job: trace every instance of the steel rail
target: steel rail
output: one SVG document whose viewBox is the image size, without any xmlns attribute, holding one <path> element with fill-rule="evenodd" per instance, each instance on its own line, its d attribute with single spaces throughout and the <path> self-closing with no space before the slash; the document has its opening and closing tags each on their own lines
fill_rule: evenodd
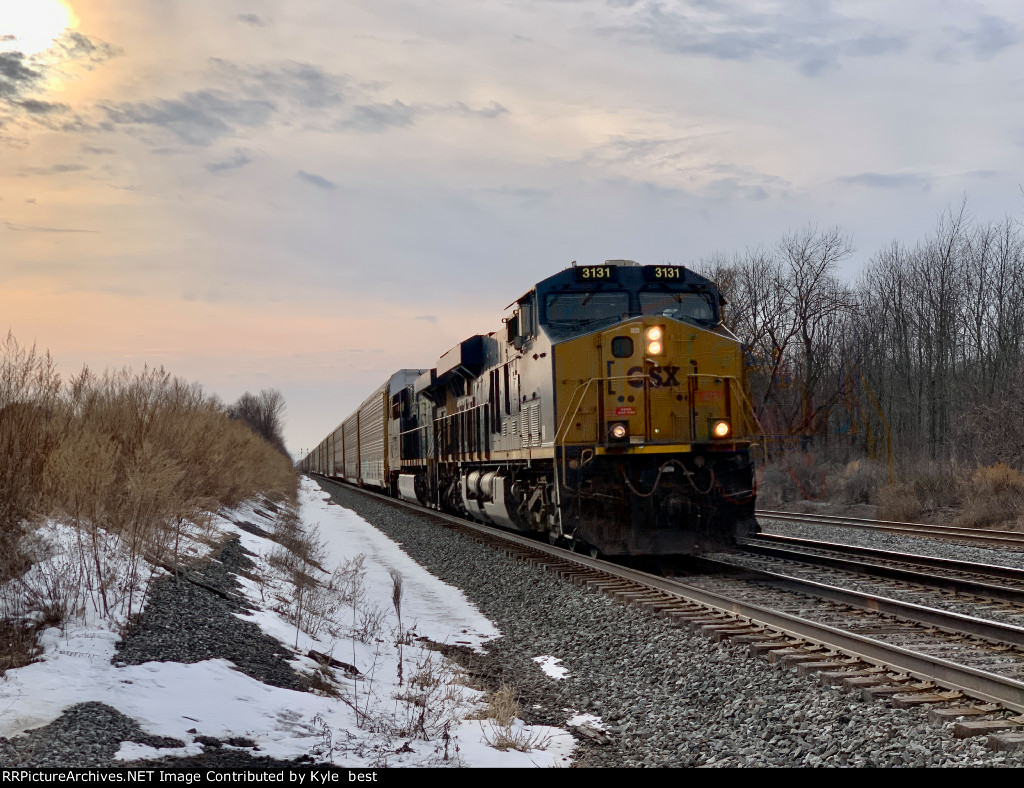
<svg viewBox="0 0 1024 788">
<path fill-rule="evenodd" d="M 1024 583 L 1024 570 L 934 557 L 902 554 L 897 552 L 829 543 L 772 534 L 760 534 L 756 537 L 738 540 L 738 546 L 761 555 L 801 561 L 843 570 L 863 573 L 895 580 L 917 583 L 962 594 L 971 594 L 1005 602 L 1024 605 L 1024 586 L 1011 587 L 965 577 L 960 578 L 930 573 L 926 569 L 965 572 Z M 912 569 L 860 560 L 865 558 L 916 565 L 921 569 Z M 821 555 L 810 550 L 826 551 L 831 555 Z"/>
<path fill-rule="evenodd" d="M 817 597 L 838 603 L 890 616 L 929 627 L 934 627 L 950 633 L 970 635 L 994 642 L 1024 647 L 1024 627 L 967 615 L 883 596 L 879 594 L 859 591 L 812 580 L 772 569 L 750 567 L 740 563 L 734 563 L 723 557 L 703 559 L 710 563 L 741 570 L 783 584 L 783 589 L 809 593 Z"/>
<path fill-rule="evenodd" d="M 863 529 L 895 534 L 970 541 L 1018 547 L 1024 550 L 1024 533 L 1002 530 L 990 530 L 894 521 L 871 520 L 815 514 L 809 514 L 764 510 L 757 510 L 754 517 L 796 523 L 826 525 Z"/>
<path fill-rule="evenodd" d="M 998 704 L 1019 713 L 1024 713 L 1024 682 L 888 643 L 680 582 L 575 553 L 560 547 L 543 544 L 529 537 L 495 528 L 349 485 L 342 488 L 355 491 L 519 546 L 528 550 L 582 566 L 613 578 L 627 581 L 655 590 L 684 602 L 693 602 L 733 617 L 741 617 L 756 625 L 774 630 L 784 636 L 812 643 L 925 681 L 929 681 L 986 702 Z M 341 486 L 338 482 L 317 477 Z"/>
</svg>

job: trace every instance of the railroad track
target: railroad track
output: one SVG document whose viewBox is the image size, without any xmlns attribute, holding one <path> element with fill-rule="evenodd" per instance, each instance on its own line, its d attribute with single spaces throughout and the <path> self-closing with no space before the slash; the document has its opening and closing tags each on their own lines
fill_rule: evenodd
<svg viewBox="0 0 1024 788">
<path fill-rule="evenodd" d="M 760 534 L 756 537 L 740 540 L 737 546 L 756 555 L 786 561 L 804 562 L 816 567 L 860 574 L 894 581 L 899 584 L 926 586 L 930 589 L 969 597 L 969 603 L 997 602 L 1004 609 L 1010 606 L 1021 607 L 1020 615 L 1024 616 L 1024 569 L 984 563 L 904 553 L 861 546 L 846 545 L 775 534 Z"/>
<path fill-rule="evenodd" d="M 874 520 L 814 514 L 805 514 L 765 510 L 757 510 L 756 519 L 761 520 L 853 528 L 904 536 L 912 536 L 961 541 L 972 544 L 995 545 L 1024 550 L 1024 533 L 1002 530 L 990 530 L 949 526 Z"/>
<path fill-rule="evenodd" d="M 977 722 L 958 722 L 965 736 L 1024 728 L 1024 702 L 1024 628 L 950 614 L 867 593 L 860 593 L 792 577 L 772 577 L 775 587 L 765 594 L 765 574 L 743 584 L 733 578 L 704 578 L 698 582 L 663 577 L 580 554 L 527 537 L 420 507 L 364 489 L 359 492 L 437 520 L 473 539 L 593 591 L 658 612 L 675 623 L 694 625 L 717 641 L 728 640 L 785 667 L 795 666 L 800 674 L 817 675 L 822 684 L 836 684 L 903 707 L 930 705 L 936 719 L 978 717 Z M 324 485 L 338 484 L 330 480 L 318 479 Z"/>
</svg>

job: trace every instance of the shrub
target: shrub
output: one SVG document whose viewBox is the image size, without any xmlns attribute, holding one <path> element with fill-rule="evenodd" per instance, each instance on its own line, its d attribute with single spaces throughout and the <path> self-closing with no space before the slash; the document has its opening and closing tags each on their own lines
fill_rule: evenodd
<svg viewBox="0 0 1024 788">
<path fill-rule="evenodd" d="M 31 516 L 40 501 L 42 470 L 48 455 L 60 435 L 55 412 L 60 392 L 60 380 L 51 356 L 38 354 L 35 347 L 25 348 L 19 345 L 12 333 L 0 341 L 0 582 L 18 574 L 26 568 L 24 556 L 20 555 L 19 544 L 24 533 L 23 520 Z"/>
<path fill-rule="evenodd" d="M 856 460 L 847 464 L 840 477 L 839 484 L 840 493 L 843 501 L 851 504 L 868 504 L 876 501 L 879 491 L 887 482 L 887 469 L 880 464 L 866 460 Z"/>
<path fill-rule="evenodd" d="M 40 558 L 27 549 L 32 531 L 26 521 L 48 517 L 70 525 L 78 534 L 75 554 L 105 616 L 126 601 L 128 616 L 146 588 L 145 563 L 176 564 L 183 525 L 203 521 L 221 506 L 230 506 L 259 495 L 295 502 L 298 479 L 289 459 L 238 421 L 230 419 L 223 405 L 195 384 L 182 381 L 161 368 L 109 371 L 97 376 L 86 367 L 63 387 L 51 357 L 20 347 L 10 333 L 0 344 L 0 582 L 20 577 Z M 115 553 L 128 564 L 112 564 Z"/>
<path fill-rule="evenodd" d="M 882 488 L 878 494 L 878 519 L 908 522 L 918 520 L 926 509 L 918 497 L 913 485 L 905 481 L 899 481 Z"/>
<path fill-rule="evenodd" d="M 1016 520 L 1024 510 L 1024 475 L 1002 462 L 989 466 L 978 466 L 971 479 L 972 491 L 957 519 L 957 524 L 969 527 L 988 527 Z"/>
</svg>

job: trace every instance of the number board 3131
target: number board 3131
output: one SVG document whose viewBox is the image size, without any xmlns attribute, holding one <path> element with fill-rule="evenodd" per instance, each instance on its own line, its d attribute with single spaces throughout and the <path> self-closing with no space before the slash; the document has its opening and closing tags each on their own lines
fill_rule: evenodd
<svg viewBox="0 0 1024 788">
<path fill-rule="evenodd" d="M 576 279 L 583 281 L 609 281 L 615 278 L 615 266 L 607 265 L 599 265 L 595 266 L 579 266 L 574 269 L 576 273 Z"/>
</svg>

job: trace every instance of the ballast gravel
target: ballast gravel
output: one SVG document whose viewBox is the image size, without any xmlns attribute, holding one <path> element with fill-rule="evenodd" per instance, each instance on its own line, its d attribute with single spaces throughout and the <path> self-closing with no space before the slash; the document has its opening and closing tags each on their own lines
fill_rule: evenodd
<svg viewBox="0 0 1024 788">
<path fill-rule="evenodd" d="M 248 609 L 238 596 L 235 576 L 255 568 L 237 538 L 230 540 L 211 561 L 179 577 L 165 577 L 153 584 L 143 614 L 117 648 L 115 663 L 138 664 L 154 661 L 195 662 L 216 658 L 228 659 L 242 672 L 262 682 L 283 688 L 302 689 L 304 685 L 286 660 L 291 656 L 282 644 L 262 632 L 256 624 L 240 619 L 234 614 Z M 0 767 L 97 767 L 126 766 L 125 762 L 113 759 L 122 742 L 135 742 L 156 748 L 183 747 L 187 742 L 145 734 L 133 720 L 103 703 L 83 703 L 70 707 L 53 723 L 28 732 L 27 737 L 0 738 Z M 200 734 L 194 739 L 205 746 L 203 755 L 130 762 L 133 767 L 209 767 L 263 768 L 308 765 L 300 762 L 273 760 L 238 749 L 222 749 L 222 744 Z"/>
<path fill-rule="evenodd" d="M 334 499 L 385 532 L 428 570 L 462 591 L 504 633 L 480 654 L 458 645 L 437 646 L 462 665 L 473 680 L 492 690 L 504 684 L 516 687 L 524 721 L 564 727 L 578 713 L 601 718 L 607 736 L 579 735 L 574 765 L 591 767 L 794 766 L 1024 766 L 1024 754 L 991 752 L 981 739 L 958 740 L 927 721 L 924 709 L 902 710 L 819 686 L 726 644 L 716 644 L 685 626 L 675 626 L 645 609 L 626 606 L 517 561 L 444 528 L 431 518 L 330 483 L 322 484 Z M 297 687 L 298 679 L 285 660 L 286 649 L 232 614 L 239 610 L 232 575 L 252 569 L 237 543 L 188 580 L 166 580 L 154 585 L 144 618 L 123 644 L 115 660 L 134 663 L 152 660 L 193 661 L 214 656 L 227 658 L 248 674 L 278 686 Z M 70 708 L 57 720 L 18 739 L 0 739 L 0 764 L 7 766 L 110 766 L 122 740 L 158 747 L 181 746 L 181 742 L 145 735 L 135 722 L 102 703 L 86 703 Z M 275 767 L 293 765 L 259 757 L 259 753 L 209 742 L 203 756 L 133 762 L 133 766 Z M 554 656 L 569 673 L 560 680 L 547 675 L 533 658 Z"/>
<path fill-rule="evenodd" d="M 982 739 L 957 740 L 947 730 L 928 722 L 924 709 L 900 710 L 817 684 L 727 644 L 716 644 L 687 626 L 675 626 L 646 609 L 623 605 L 510 558 L 444 528 L 424 516 L 328 482 L 322 485 L 338 503 L 355 511 L 403 546 L 407 553 L 441 579 L 460 588 L 502 631 L 503 637 L 490 643 L 484 656 L 456 646 L 445 650 L 491 689 L 507 683 L 518 688 L 524 721 L 561 726 L 576 712 L 597 715 L 604 721 L 610 742 L 601 746 L 580 735 L 575 765 L 604 767 L 779 766 L 987 766 L 1024 764 L 1024 754 L 990 752 Z M 570 673 L 564 680 L 551 679 L 532 659 L 538 656 L 555 656 Z"/>
<path fill-rule="evenodd" d="M 304 689 L 303 684 L 288 662 L 292 655 L 278 641 L 267 635 L 253 622 L 240 619 L 236 614 L 250 611 L 238 595 L 235 574 L 252 571 L 255 567 L 236 537 L 227 543 L 214 560 L 180 578 L 166 577 L 154 583 L 142 615 L 118 646 L 119 654 L 115 659 L 125 664 L 140 664 L 152 661 L 167 661 L 194 663 L 208 659 L 221 658 L 231 661 L 240 671 L 266 684 L 289 689 Z"/>
</svg>

